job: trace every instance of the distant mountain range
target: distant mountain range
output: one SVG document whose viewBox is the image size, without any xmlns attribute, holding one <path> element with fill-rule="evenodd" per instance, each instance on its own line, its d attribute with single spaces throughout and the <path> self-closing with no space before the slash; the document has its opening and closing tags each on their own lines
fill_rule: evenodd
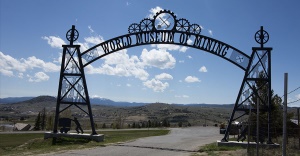
<svg viewBox="0 0 300 156">
<path fill-rule="evenodd" d="M 0 104 L 8 104 L 24 102 L 29 102 L 29 103 L 47 101 L 56 101 L 56 98 L 51 96 L 40 96 L 36 97 L 14 97 L 0 98 Z M 104 98 L 90 98 L 90 101 L 92 105 L 104 105 L 115 106 L 128 107 L 139 106 L 143 106 L 148 104 L 150 103 L 146 103 L 128 102 L 116 102 L 112 100 Z"/>
<path fill-rule="evenodd" d="M 5 104 L 25 102 L 31 103 L 38 102 L 49 101 L 56 102 L 56 98 L 51 96 L 40 96 L 36 97 L 16 97 L 0 98 L 0 104 Z M 131 102 L 117 102 L 109 99 L 96 97 L 94 98 L 90 98 L 90 101 L 92 105 L 103 105 L 121 107 L 127 107 L 144 106 L 152 103 Z M 233 108 L 233 104 L 185 104 L 184 105 L 188 106 L 193 106 L 212 107 L 218 107 Z M 184 104 L 174 104 L 172 105 L 183 105 Z"/>
</svg>

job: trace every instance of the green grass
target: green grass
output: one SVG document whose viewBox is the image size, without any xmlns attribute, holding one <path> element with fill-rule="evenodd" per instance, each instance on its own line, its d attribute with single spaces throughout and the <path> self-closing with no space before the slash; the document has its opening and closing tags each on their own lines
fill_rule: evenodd
<svg viewBox="0 0 300 156">
<path fill-rule="evenodd" d="M 149 131 L 145 130 L 130 130 L 126 131 L 108 131 L 98 132 L 105 135 L 105 138 L 103 142 L 97 142 L 84 139 L 61 138 L 57 139 L 56 145 L 52 145 L 52 139 L 43 140 L 43 134 L 0 134 L 0 155 L 32 155 L 36 154 L 47 153 L 55 151 L 59 151 L 79 149 L 97 147 L 105 146 L 111 144 L 120 142 L 124 142 L 144 137 L 153 136 L 165 135 L 169 133 L 169 130 L 153 130 Z"/>
</svg>

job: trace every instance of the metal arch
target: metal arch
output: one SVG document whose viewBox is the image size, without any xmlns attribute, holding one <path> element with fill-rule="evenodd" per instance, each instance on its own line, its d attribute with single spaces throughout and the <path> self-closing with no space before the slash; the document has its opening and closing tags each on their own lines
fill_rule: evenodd
<svg viewBox="0 0 300 156">
<path fill-rule="evenodd" d="M 244 61 L 250 60 L 250 56 L 241 51 L 234 47 L 221 41 L 202 35 L 195 33 L 186 32 L 178 31 L 162 30 L 158 31 L 138 32 L 129 34 L 122 35 L 108 40 L 104 42 L 100 43 L 81 53 L 81 58 L 99 47 L 106 47 L 103 54 L 96 56 L 91 59 L 86 61 L 83 66 L 84 67 L 105 56 L 115 52 L 121 50 L 133 47 L 152 44 L 171 44 L 184 46 L 193 48 L 205 51 L 211 53 L 220 57 L 230 62 L 245 71 L 247 67 L 248 63 L 246 62 L 242 66 L 237 57 L 242 57 Z M 206 43 L 195 43 L 192 45 L 187 44 L 186 41 L 182 42 L 181 43 L 180 39 L 176 40 L 174 38 L 167 41 L 151 41 L 147 42 L 143 41 L 136 41 L 137 36 L 142 36 L 142 38 L 148 35 L 148 38 L 151 38 L 151 35 L 160 34 L 167 34 L 171 35 L 171 34 L 179 36 L 188 36 L 198 38 Z M 221 45 L 223 49 L 231 50 L 231 54 L 230 56 L 222 54 L 216 52 L 216 44 Z M 214 48 L 212 44 L 208 45 L 209 42 L 214 43 Z M 114 48 L 110 47 L 114 45 Z M 135 41 L 135 43 L 131 42 Z"/>
<path fill-rule="evenodd" d="M 120 50 L 137 46 L 152 44 L 171 44 L 184 46 L 206 51 L 222 58 L 230 62 L 245 71 L 244 78 L 233 109 L 223 141 L 227 141 L 227 137 L 230 131 L 231 122 L 235 119 L 239 118 L 247 114 L 246 110 L 238 108 L 247 101 L 248 97 L 241 102 L 245 87 L 254 81 L 264 81 L 269 88 L 268 95 L 271 95 L 271 53 L 272 48 L 264 48 L 263 46 L 269 39 L 269 34 L 261 27 L 260 31 L 257 31 L 254 37 L 255 39 L 261 46 L 260 48 L 254 47 L 252 53 L 251 57 L 234 47 L 221 41 L 205 36 L 200 34 L 202 28 L 197 24 L 190 25 L 188 21 L 184 18 L 176 19 L 176 15 L 172 12 L 168 10 L 159 11 L 151 20 L 150 18 L 144 19 L 139 24 L 135 23 L 129 26 L 128 30 L 129 34 L 119 36 L 98 44 L 80 54 L 79 45 L 73 45 L 73 42 L 78 39 L 79 34 L 74 25 L 68 32 L 66 36 L 70 43 L 69 45 L 64 45 L 64 54 L 70 49 L 75 49 L 78 59 L 79 67 L 72 55 L 70 56 L 65 55 L 62 58 L 61 74 L 59 84 L 56 112 L 54 132 L 57 132 L 57 122 L 60 104 L 68 104 L 77 106 L 81 104 L 88 105 L 89 113 L 92 128 L 93 130 L 92 134 L 96 134 L 94 126 L 89 97 L 84 72 L 84 67 L 105 56 Z M 69 82 L 72 88 L 67 91 L 62 93 L 63 83 L 67 76 L 78 77 L 82 79 L 81 84 L 84 90 L 82 93 L 82 87 L 79 92 L 75 85 L 79 80 L 78 78 L 76 82 Z M 71 89 L 76 91 L 85 102 L 71 101 L 64 102 L 64 98 Z M 259 63 L 268 77 L 265 79 L 250 76 L 254 68 L 258 66 Z M 268 133 L 269 143 L 271 143 L 271 137 L 269 133 L 270 111 L 270 106 L 271 96 L 268 96 L 268 106 Z M 71 73 L 67 71 L 67 67 L 70 61 L 68 57 L 72 57 L 73 61 L 72 66 L 75 70 L 75 74 L 72 69 Z M 267 54 L 267 62 L 262 62 L 263 57 L 260 58 L 258 53 L 263 53 Z M 235 112 L 237 111 L 242 111 L 246 112 L 241 116 L 234 118 Z M 160 20 L 161 23 L 160 27 L 155 25 L 156 18 Z M 254 64 L 254 54 L 256 54 L 258 58 L 258 62 Z M 194 38 L 193 44 L 188 43 L 190 37 Z M 98 47 L 102 47 L 102 54 L 97 51 Z M 162 13 L 168 14 L 167 18 L 160 16 Z M 259 95 L 251 88 L 248 89 L 252 89 L 251 97 L 254 94 Z M 173 21 L 167 21 L 171 16 Z M 264 63 L 268 63 L 267 67 L 262 65 Z M 66 58 L 67 60 L 67 64 L 63 64 Z M 163 29 L 161 26 L 162 25 L 166 26 Z M 87 60 L 83 61 L 81 60 L 87 58 Z M 76 66 L 73 66 L 74 62 Z M 79 72 L 76 69 L 78 68 Z"/>
</svg>

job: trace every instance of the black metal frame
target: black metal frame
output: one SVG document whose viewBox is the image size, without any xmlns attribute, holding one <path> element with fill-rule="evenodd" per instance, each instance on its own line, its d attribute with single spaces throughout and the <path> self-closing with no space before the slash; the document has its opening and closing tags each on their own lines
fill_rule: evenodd
<svg viewBox="0 0 300 156">
<path fill-rule="evenodd" d="M 259 87 L 257 91 L 251 86 L 257 81 L 262 81 L 268 85 L 268 100 L 261 100 L 268 105 L 268 143 L 272 143 L 270 134 L 271 92 L 271 52 L 272 48 L 267 48 L 263 46 L 269 39 L 269 34 L 262 28 L 256 32 L 254 37 L 261 47 L 253 47 L 251 57 L 241 51 L 223 42 L 200 34 L 202 28 L 197 24 L 190 24 L 189 21 L 183 18 L 178 19 L 174 13 L 168 10 L 162 10 L 155 15 L 152 19 L 147 18 L 138 23 L 131 24 L 128 29 L 129 34 L 119 36 L 98 44 L 85 51 L 80 54 L 80 45 L 73 45 L 73 42 L 78 39 L 79 34 L 74 25 L 67 33 L 66 36 L 70 43 L 69 45 L 63 45 L 63 52 L 60 76 L 57 100 L 55 120 L 53 132 L 57 134 L 57 126 L 60 113 L 65 110 L 74 105 L 89 115 L 92 129 L 92 134 L 96 134 L 86 81 L 84 71 L 84 67 L 105 56 L 120 50 L 132 47 L 150 44 L 172 44 L 186 46 L 209 52 L 222 58 L 230 62 L 246 72 L 234 106 L 224 137 L 221 141 L 228 141 L 227 138 L 231 129 L 231 125 L 233 121 L 241 117 L 249 114 L 249 109 L 244 107 L 252 96 L 259 96 Z M 259 78 L 258 72 L 263 72 L 267 78 Z M 79 105 L 86 105 L 88 108 L 88 112 L 84 111 Z M 61 104 L 69 104 L 62 111 L 60 109 Z M 236 111 L 244 111 L 242 115 L 236 117 Z M 188 40 L 194 38 L 193 44 L 189 44 Z M 84 65 L 82 59 L 86 59 Z M 71 73 L 69 68 L 72 68 Z"/>
<path fill-rule="evenodd" d="M 55 118 L 53 133 L 58 133 L 57 129 L 59 117 L 59 114 L 67 109 L 72 106 L 75 106 L 87 114 L 90 118 L 91 125 L 92 131 L 92 135 L 96 135 L 93 117 L 91 107 L 87 86 L 84 71 L 82 60 L 80 56 L 80 45 L 73 45 L 73 42 L 78 38 L 79 34 L 74 25 L 73 25 L 66 35 L 68 40 L 70 41 L 70 45 L 63 45 L 63 51 L 61 67 L 59 85 L 57 99 L 56 111 Z M 88 112 L 81 108 L 81 106 L 87 106 Z M 60 110 L 62 104 L 69 105 L 64 108 Z"/>
</svg>

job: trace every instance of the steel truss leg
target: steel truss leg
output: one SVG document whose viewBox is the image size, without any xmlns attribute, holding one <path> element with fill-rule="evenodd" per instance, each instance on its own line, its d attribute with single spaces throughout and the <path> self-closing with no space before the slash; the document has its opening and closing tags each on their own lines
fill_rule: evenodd
<svg viewBox="0 0 300 156">
<path fill-rule="evenodd" d="M 249 110 L 256 110 L 250 105 L 256 104 L 252 100 L 253 97 L 258 97 L 261 102 L 260 109 L 268 112 L 268 129 L 267 131 L 268 135 L 268 139 L 267 143 L 272 144 L 270 131 L 271 117 L 270 119 L 271 109 L 271 100 L 272 96 L 271 89 L 271 52 L 272 48 L 256 47 L 251 48 L 253 51 L 246 71 L 244 76 L 243 81 L 236 100 L 232 113 L 228 121 L 228 125 L 222 141 L 226 142 L 228 141 L 228 137 L 232 128 L 232 122 L 244 116 L 245 115 L 249 115 Z M 237 116 L 236 114 L 237 110 L 243 112 L 242 115 Z M 263 97 L 263 95 L 267 95 L 267 98 Z M 261 106 L 267 106 L 266 109 Z"/>
<path fill-rule="evenodd" d="M 60 76 L 58 91 L 57 101 L 53 133 L 57 133 L 59 114 L 65 110 L 72 106 L 76 106 L 77 107 L 84 112 L 90 117 L 90 121 L 92 130 L 92 135 L 96 134 L 93 117 L 91 107 L 87 86 L 83 67 L 82 60 L 80 56 L 80 45 L 63 45 L 63 51 Z M 86 111 L 80 106 L 87 106 L 88 111 Z M 61 105 L 68 105 L 64 109 L 60 109 Z"/>
</svg>

